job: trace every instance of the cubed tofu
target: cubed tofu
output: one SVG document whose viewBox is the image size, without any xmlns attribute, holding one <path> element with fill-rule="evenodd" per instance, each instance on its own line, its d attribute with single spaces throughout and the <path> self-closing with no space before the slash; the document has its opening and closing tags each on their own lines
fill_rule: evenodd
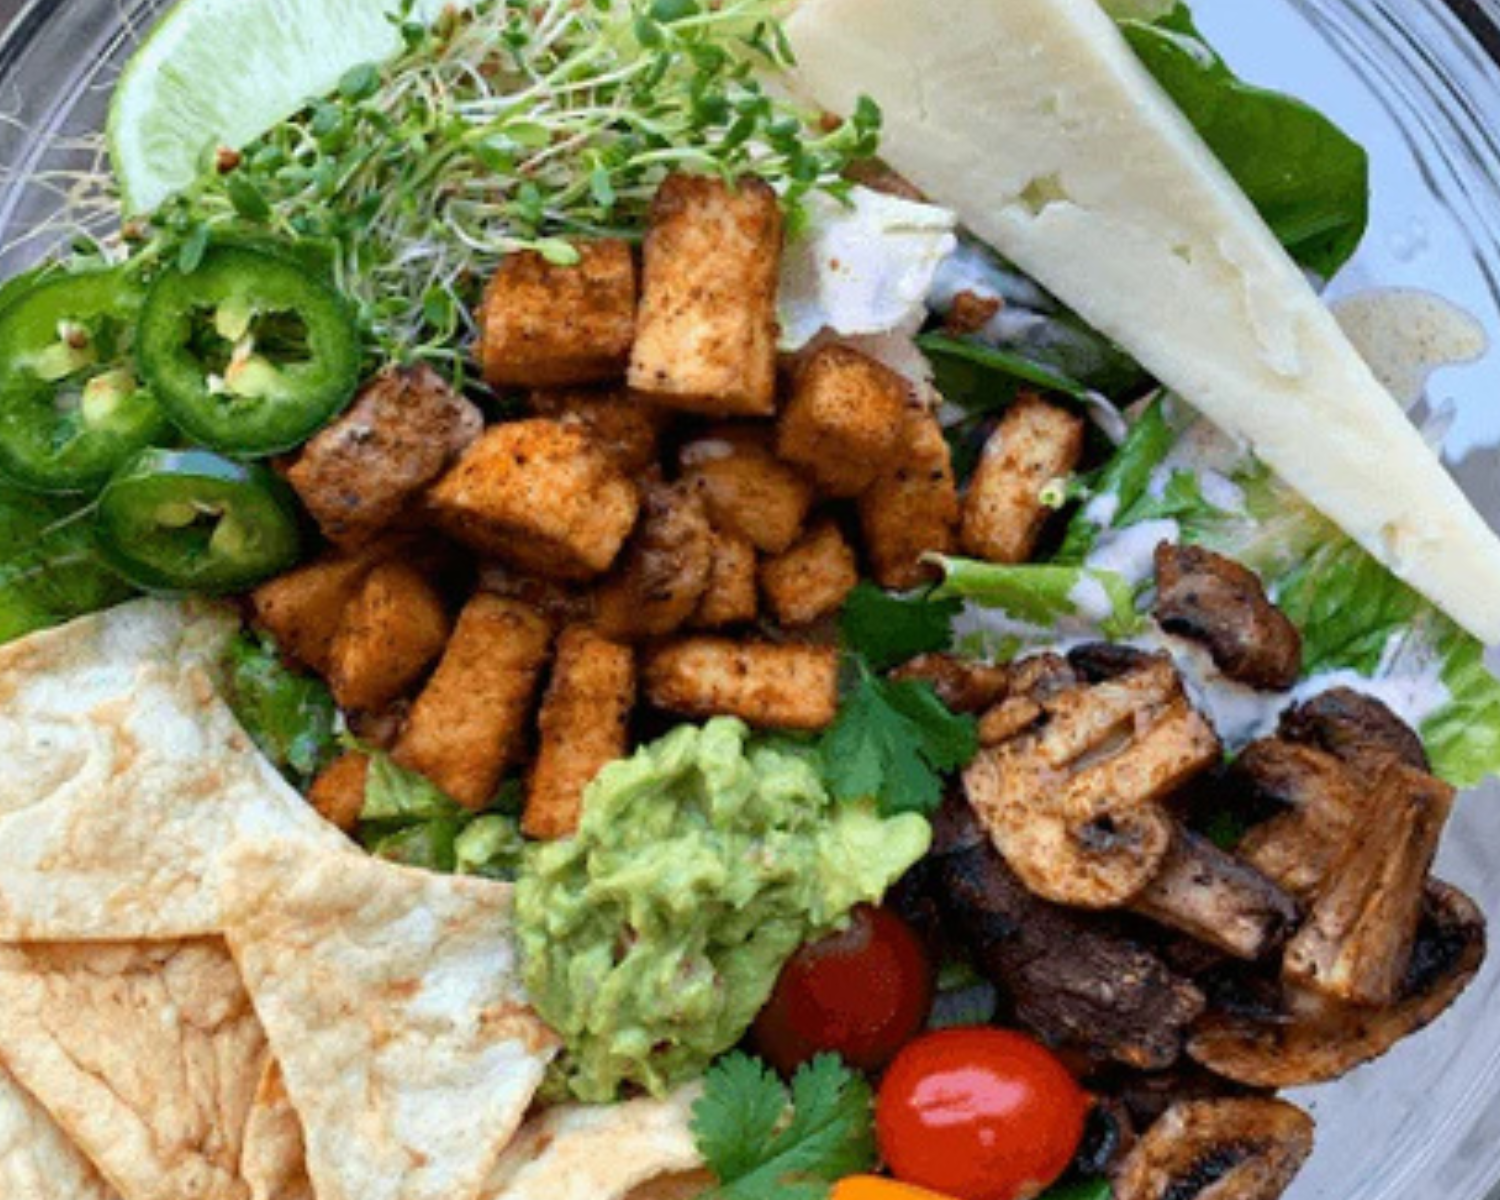
<svg viewBox="0 0 1500 1200">
<path fill-rule="evenodd" d="M 322 771 L 313 782 L 308 793 L 308 800 L 320 815 L 346 833 L 353 832 L 359 822 L 364 806 L 370 761 L 369 755 L 352 751 L 342 755 Z"/>
<path fill-rule="evenodd" d="M 701 495 L 715 529 L 747 538 L 758 550 L 772 554 L 782 553 L 797 540 L 815 495 L 811 484 L 793 468 L 777 459 L 771 448 L 769 430 L 743 427 L 727 427 L 712 430 L 684 446 L 680 453 L 681 478 Z"/>
<path fill-rule="evenodd" d="M 584 790 L 603 766 L 624 756 L 628 748 L 627 724 L 636 697 L 635 658 L 629 647 L 617 643 L 584 626 L 571 626 L 559 637 L 555 664 L 539 719 L 540 739 L 537 757 L 531 774 L 522 826 L 528 837 L 549 840 L 569 836 L 577 830 L 582 811 Z"/>
<path fill-rule="evenodd" d="M 924 409 L 908 408 L 902 424 L 900 455 L 858 500 L 866 549 L 875 578 L 881 586 L 893 589 L 912 588 L 935 577 L 936 569 L 923 561 L 924 555 L 952 553 L 956 544 L 959 504 L 949 449 L 935 415 Z"/>
<path fill-rule="evenodd" d="M 818 732 L 834 722 L 838 703 L 838 653 L 833 647 L 783 643 L 745 642 L 701 635 L 663 644 L 648 652 L 644 666 L 645 691 L 652 706 L 696 719 L 732 715 L 760 728 Z"/>
<path fill-rule="evenodd" d="M 439 666 L 413 706 L 392 758 L 400 765 L 421 773 L 463 806 L 478 811 L 492 803 L 505 772 L 519 762 L 525 749 L 527 727 L 552 639 L 552 626 L 540 613 L 520 602 L 480 592 L 467 602 Z"/>
<path fill-rule="evenodd" d="M 733 185 L 711 177 L 672 175 L 661 186 L 653 204 L 644 251 L 642 295 L 628 378 L 631 386 L 669 407 L 723 416 L 771 416 L 775 410 L 777 318 L 776 303 L 782 245 L 782 222 L 778 197 L 762 180 L 744 179 Z"/>
<path fill-rule="evenodd" d="M 482 432 L 484 421 L 480 409 L 450 388 L 431 368 L 419 367 L 386 371 L 365 387 L 347 413 L 308 442 L 287 472 L 287 478 L 327 539 L 337 545 L 355 547 L 368 543 L 401 519 L 425 490 Z"/>
<path fill-rule="evenodd" d="M 1023 395 L 1010 407 L 987 442 L 963 503 L 960 540 L 963 551 L 975 557 L 1000 564 L 1020 564 L 1030 559 L 1052 509 L 1043 501 L 1042 493 L 1049 483 L 1066 477 L 1078 464 L 1084 449 L 1085 423 L 1082 417 L 1031 395 Z"/>
<path fill-rule="evenodd" d="M 758 613 L 757 558 L 754 545 L 747 539 L 734 534 L 716 532 L 708 583 L 692 621 L 696 628 L 713 629 L 754 621 Z"/>
<path fill-rule="evenodd" d="M 546 579 L 585 580 L 608 571 L 635 524 L 640 503 L 636 488 L 583 431 L 554 420 L 533 419 L 491 427 L 429 494 L 430 507 L 439 523 L 460 541 Z"/>
<path fill-rule="evenodd" d="M 772 613 L 781 624 L 789 626 L 809 625 L 838 611 L 859 580 L 858 567 L 854 552 L 834 521 L 822 520 L 787 551 L 762 563 L 760 569 L 760 586 Z"/>
<path fill-rule="evenodd" d="M 510 254 L 502 263 L 485 294 L 479 355 L 486 380 L 495 387 L 553 387 L 615 382 L 625 374 L 634 335 L 637 298 L 637 276 L 631 246 L 620 239 L 576 243 L 581 261 L 571 265 L 553 264 L 532 250 Z"/>
<path fill-rule="evenodd" d="M 328 682 L 339 705 L 346 710 L 365 711 L 382 709 L 412 688 L 442 651 L 451 628 L 442 597 L 418 568 L 406 562 L 392 560 L 373 567 L 345 612 L 332 645 Z"/>
<path fill-rule="evenodd" d="M 827 496 L 852 497 L 862 493 L 895 458 L 908 396 L 907 382 L 888 367 L 848 347 L 833 344 L 817 350 L 796 373 L 790 399 L 779 421 L 777 452 L 782 459 L 801 467 Z"/>
<path fill-rule="evenodd" d="M 374 566 L 386 552 L 387 548 L 369 548 L 354 554 L 328 554 L 262 584 L 251 593 L 250 602 L 255 624 L 274 638 L 280 651 L 325 677 L 330 668 L 333 645 L 345 612 Z"/>
<path fill-rule="evenodd" d="M 595 391 L 571 389 L 535 391 L 531 394 L 530 407 L 534 413 L 583 430 L 611 458 L 623 474 L 632 478 L 650 469 L 657 462 L 659 438 L 668 421 L 668 414 L 638 394 L 625 389 Z"/>
<path fill-rule="evenodd" d="M 714 552 L 714 534 L 700 496 L 684 483 L 670 484 L 656 482 L 645 488 L 641 519 L 615 570 L 598 589 L 595 600 L 597 626 L 607 636 L 631 642 L 675 632 L 690 619 L 708 585 Z"/>
</svg>

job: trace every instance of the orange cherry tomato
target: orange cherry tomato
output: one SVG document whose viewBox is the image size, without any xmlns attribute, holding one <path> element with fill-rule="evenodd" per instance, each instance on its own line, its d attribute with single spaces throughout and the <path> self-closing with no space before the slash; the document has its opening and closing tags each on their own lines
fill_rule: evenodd
<svg viewBox="0 0 1500 1200">
<path fill-rule="evenodd" d="M 881 1177 L 869 1175 L 850 1177 L 840 1181 L 833 1190 L 830 1200 L 953 1200 L 928 1190 Z"/>
<path fill-rule="evenodd" d="M 964 1028 L 931 1033 L 907 1045 L 891 1065 L 879 1089 L 876 1112 L 877 1136 L 886 1164 L 897 1179 L 964 1200 L 1031 1200 L 1056 1181 L 1073 1161 L 1083 1134 L 1090 1100 L 1054 1054 L 1035 1041 L 1017 1033 L 993 1028 Z"/>
</svg>

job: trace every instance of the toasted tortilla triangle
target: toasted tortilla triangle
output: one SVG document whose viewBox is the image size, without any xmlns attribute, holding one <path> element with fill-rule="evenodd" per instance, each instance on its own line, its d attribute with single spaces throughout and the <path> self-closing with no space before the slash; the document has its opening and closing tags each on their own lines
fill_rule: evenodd
<svg viewBox="0 0 1500 1200">
<path fill-rule="evenodd" d="M 247 1119 L 241 1163 L 241 1173 L 249 1189 L 251 1200 L 316 1200 L 306 1166 L 306 1148 L 301 1123 L 286 1091 L 279 1064 L 272 1058 L 267 1061 Z"/>
<path fill-rule="evenodd" d="M 0 1197 L 32 1198 L 36 1200 L 118 1200 L 113 1192 L 83 1154 L 70 1141 L 46 1111 L 6 1072 L 0 1069 Z"/>
<path fill-rule="evenodd" d="M 248 1193 L 239 1176 L 241 1136 L 266 1053 L 264 1036 L 231 959 L 220 939 L 147 943 L 82 943 L 0 947 L 0 1058 L 125 1200 L 246 1200 Z"/>
<path fill-rule="evenodd" d="M 519 1126 L 556 1048 L 556 1038 L 526 1005 L 511 932 L 511 888 L 506 884 L 431 874 L 356 855 L 277 841 L 240 846 L 226 862 L 226 935 L 267 1033 L 306 1138 L 307 1168 L 319 1200 L 477 1200 L 491 1167 Z"/>
<path fill-rule="evenodd" d="M 608 1106 L 570 1105 L 551 1109 L 526 1124 L 492 1170 L 482 1200 L 620 1200 L 635 1196 L 638 1187 L 699 1169 L 703 1163 L 691 1130 L 692 1108 L 702 1089 L 691 1085 L 662 1100 L 645 1098 Z"/>
<path fill-rule="evenodd" d="M 147 599 L 0 647 L 0 867 L 0 942 L 201 937 L 221 929 L 218 901 L 219 864 L 225 849 L 239 838 L 294 837 L 337 847 L 346 843 L 277 774 L 250 741 L 217 691 L 214 666 L 238 625 L 231 611 Z"/>
</svg>

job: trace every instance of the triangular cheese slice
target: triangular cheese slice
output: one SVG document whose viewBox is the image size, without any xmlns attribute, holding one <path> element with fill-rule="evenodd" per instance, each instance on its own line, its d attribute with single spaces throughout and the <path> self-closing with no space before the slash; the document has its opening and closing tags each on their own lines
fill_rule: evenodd
<svg viewBox="0 0 1500 1200">
<path fill-rule="evenodd" d="M 266 1053 L 264 1036 L 230 957 L 219 938 L 180 942 L 0 946 L 0 1059 L 95 1165 L 124 1200 L 247 1200 L 239 1174 L 241 1136 Z"/>
<path fill-rule="evenodd" d="M 1285 480 L 1385 565 L 1483 641 L 1500 644 L 1500 543 L 1388 395 L 1233 180 L 1139 61 L 1096 0 L 802 0 L 787 24 L 801 87 L 819 104 L 844 115 L 867 93 L 884 112 L 881 154 L 895 169 L 1132 354 L 1157 378 L 1254 451 Z"/>
<path fill-rule="evenodd" d="M 558 1043 L 524 1000 L 510 926 L 512 889 L 506 884 L 426 873 L 353 854 L 320 852 L 301 843 L 274 842 L 244 845 L 230 857 L 225 891 L 226 935 L 267 1032 L 305 1136 L 308 1172 L 319 1200 L 477 1200 L 490 1168 L 518 1129 Z"/>
</svg>

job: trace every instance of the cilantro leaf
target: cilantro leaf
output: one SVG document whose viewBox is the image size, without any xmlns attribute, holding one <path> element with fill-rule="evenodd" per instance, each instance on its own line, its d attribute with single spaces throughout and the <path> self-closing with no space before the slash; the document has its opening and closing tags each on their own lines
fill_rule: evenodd
<svg viewBox="0 0 1500 1200">
<path fill-rule="evenodd" d="M 698 1147 L 721 1185 L 713 1195 L 723 1200 L 825 1200 L 832 1183 L 843 1176 L 872 1168 L 875 1160 L 871 1089 L 863 1077 L 845 1067 L 836 1056 L 823 1055 L 799 1069 L 789 1090 L 763 1063 L 738 1052 L 721 1059 L 706 1075 L 704 1095 L 694 1107 L 693 1130 Z"/>
<path fill-rule="evenodd" d="M 952 643 L 952 622 L 964 607 L 960 598 L 933 599 L 930 594 L 904 597 L 892 595 L 869 583 L 860 583 L 850 594 L 841 616 L 841 631 L 847 648 L 861 655 L 877 672 L 902 663 L 923 654 L 947 649 Z"/>
<path fill-rule="evenodd" d="M 940 774 L 964 766 L 977 752 L 977 724 L 972 716 L 952 714 L 941 702 L 928 682 L 913 680 L 895 682 L 879 679 L 861 666 L 859 683 L 841 708 L 837 719 L 820 744 L 830 790 L 836 799 L 845 802 L 875 798 L 884 817 L 904 812 L 932 813 L 941 805 L 943 785 Z"/>
</svg>

